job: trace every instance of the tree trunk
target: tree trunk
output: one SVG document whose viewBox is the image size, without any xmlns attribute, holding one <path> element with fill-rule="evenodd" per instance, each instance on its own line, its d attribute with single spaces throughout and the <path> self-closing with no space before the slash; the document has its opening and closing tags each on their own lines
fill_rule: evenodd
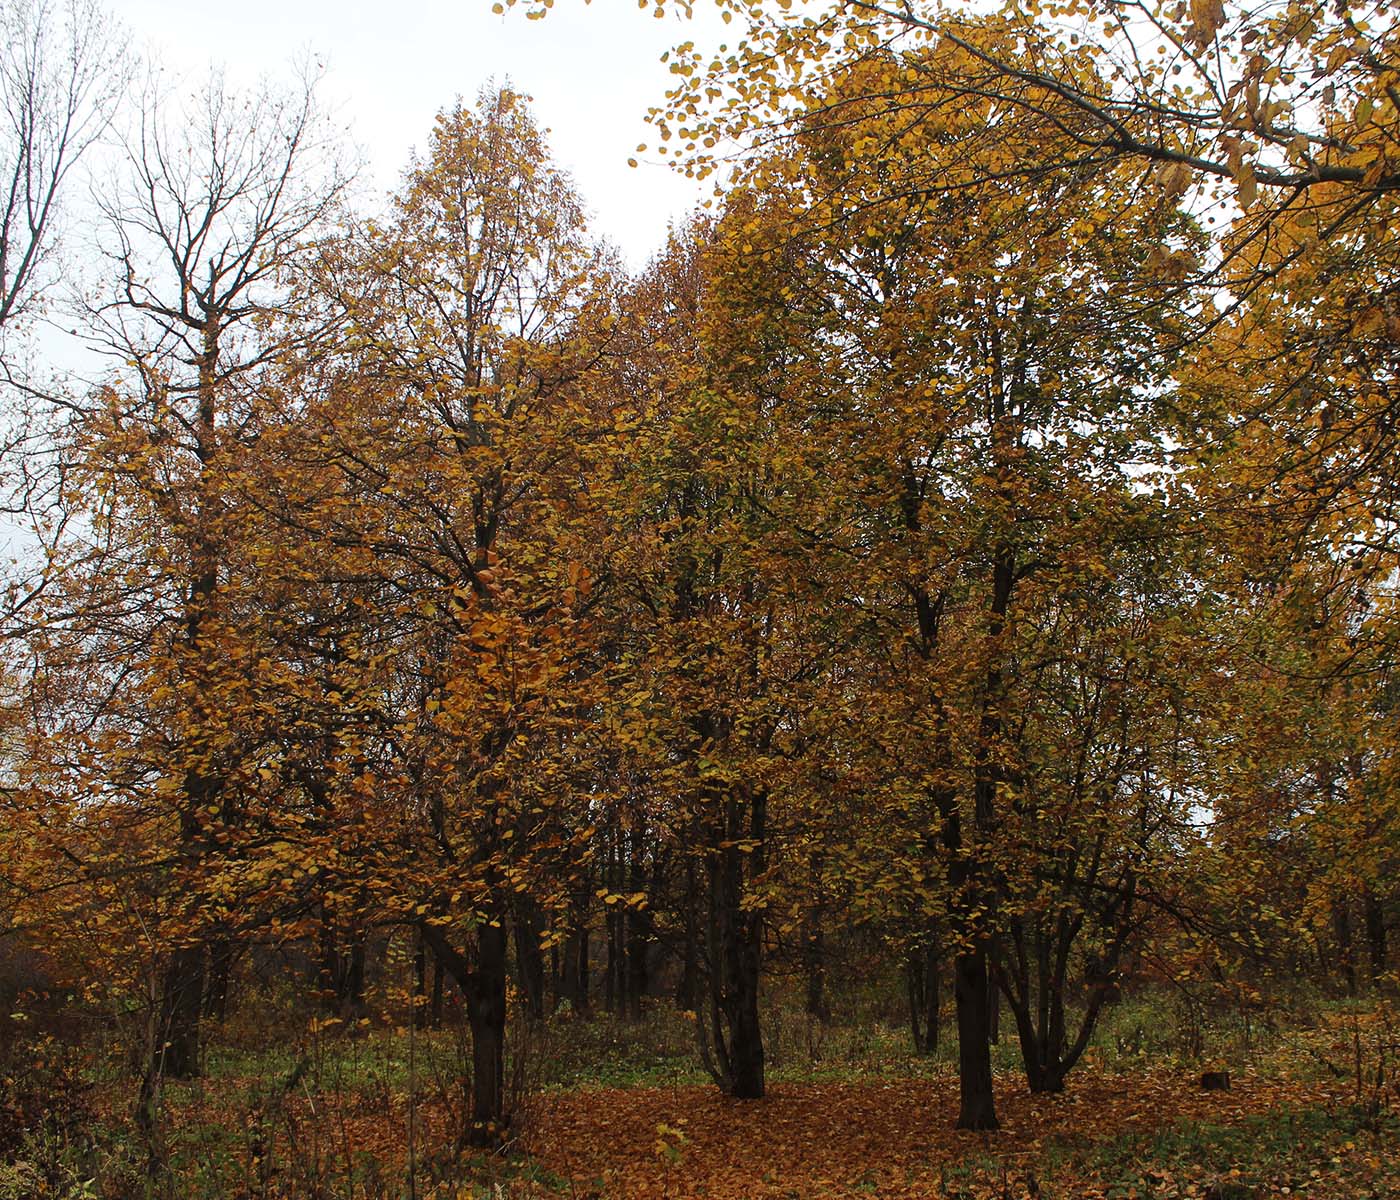
<svg viewBox="0 0 1400 1200">
<path fill-rule="evenodd" d="M 204 1002 L 204 1017 L 221 1023 L 226 1019 L 231 974 L 234 952 L 231 940 L 224 935 L 209 940 L 209 963 Z"/>
<path fill-rule="evenodd" d="M 956 1128 L 970 1130 L 994 1130 L 999 1128 L 994 1106 L 993 1083 L 989 1051 L 990 1015 L 986 947 L 980 942 L 955 957 L 954 968 L 955 997 L 959 1040 L 960 1109 Z"/>
<path fill-rule="evenodd" d="M 199 1072 L 200 1022 L 205 980 L 205 948 L 202 942 L 178 948 L 171 953 L 164 976 L 159 1023 L 155 1040 L 153 1070 L 156 1077 L 185 1079 L 197 1076 Z"/>
<path fill-rule="evenodd" d="M 825 936 L 819 913 L 810 919 L 803 946 L 803 961 L 805 976 L 805 1012 L 808 1017 L 823 1024 L 830 1023 L 830 1014 L 826 994 Z"/>
<path fill-rule="evenodd" d="M 431 1027 L 435 1029 L 441 1029 L 443 1020 L 444 986 L 444 970 L 441 962 L 434 955 L 433 962 L 433 978 L 430 1005 L 430 1019 Z"/>
<path fill-rule="evenodd" d="M 677 1003 L 683 1011 L 697 1011 L 700 1005 L 699 964 L 699 939 L 697 927 L 697 909 L 698 903 L 694 855 L 687 854 L 686 861 L 683 927 L 682 966 L 677 993 Z"/>
<path fill-rule="evenodd" d="M 606 941 L 606 951 L 604 985 L 604 1008 L 610 1014 L 617 1014 L 622 1002 L 621 989 L 625 986 L 622 968 L 624 951 L 623 944 L 622 912 L 614 905 L 606 905 L 604 909 L 604 922 Z M 603 883 L 607 891 L 614 894 L 621 890 L 618 863 L 618 830 L 614 827 L 610 833 L 608 849 L 604 861 Z"/>
<path fill-rule="evenodd" d="M 1369 956 L 1370 976 L 1373 984 L 1379 983 L 1385 973 L 1387 964 L 1387 943 L 1383 904 L 1373 888 L 1367 885 L 1364 892 L 1364 917 Z"/>
<path fill-rule="evenodd" d="M 639 1020 L 642 1013 L 642 1000 L 648 988 L 649 978 L 648 956 L 651 942 L 651 914 L 647 909 L 629 905 L 626 914 L 626 1013 L 631 1020 Z M 634 895 L 647 892 L 644 853 L 644 832 L 639 821 L 632 831 L 629 840 L 629 890 Z"/>
<path fill-rule="evenodd" d="M 710 967 L 710 1024 L 715 1061 L 710 1068 L 723 1092 L 739 1099 L 762 1098 L 765 1090 L 765 1054 L 762 1042 L 759 1003 L 763 917 L 760 910 L 744 907 L 745 880 L 763 872 L 766 798 L 761 792 L 750 794 L 742 788 L 722 800 L 724 815 L 710 853 L 708 955 Z M 750 847 L 747 851 L 738 843 L 747 837 Z"/>
<path fill-rule="evenodd" d="M 1358 982 L 1354 950 L 1353 929 L 1349 902 L 1345 899 L 1340 899 L 1334 902 L 1333 912 L 1334 934 L 1338 949 L 1338 958 L 1341 976 L 1348 995 L 1353 997 L 1357 994 Z"/>
<path fill-rule="evenodd" d="M 523 897 L 516 907 L 515 940 L 517 971 L 521 993 L 525 997 L 527 1014 L 534 1020 L 542 1020 L 545 1015 L 545 964 L 540 944 L 542 925 L 537 904 Z"/>
<path fill-rule="evenodd" d="M 565 946 L 564 963 L 564 995 L 569 1001 L 575 1015 L 582 1016 L 588 1014 L 590 1002 L 589 931 L 583 918 L 580 914 L 576 928 L 570 933 Z"/>
<path fill-rule="evenodd" d="M 479 1148 L 493 1148 L 500 1145 L 508 1126 L 510 1116 L 505 1111 L 504 1047 L 505 1041 L 507 973 L 507 939 L 503 923 L 485 924 L 479 930 L 476 962 L 466 1000 L 473 1045 L 473 1071 L 471 1091 L 471 1116 L 465 1135 L 465 1144 Z"/>
<path fill-rule="evenodd" d="M 414 954 L 413 1020 L 415 1028 L 421 1029 L 427 1026 L 427 978 L 426 943 L 421 933 Z"/>
<path fill-rule="evenodd" d="M 989 1029 L 988 1040 L 990 1045 L 998 1045 L 1000 1034 L 1001 994 L 995 983 L 989 975 L 988 984 L 989 993 L 988 997 L 989 1023 Z"/>
<path fill-rule="evenodd" d="M 915 1053 L 928 1056 L 936 1053 L 939 1045 L 941 997 L 941 955 L 936 934 L 931 934 L 909 954 L 907 965 L 907 985 L 911 1030 Z"/>
<path fill-rule="evenodd" d="M 472 1074 L 468 1090 L 469 1117 L 460 1139 L 461 1145 L 479 1148 L 499 1148 L 509 1126 L 510 1116 L 506 1111 L 504 1055 L 507 1012 L 508 938 L 505 926 L 505 904 L 500 904 L 478 930 L 475 954 L 471 957 L 454 947 L 436 927 L 425 923 L 419 929 L 442 968 L 452 975 L 463 998 L 472 1039 Z"/>
<path fill-rule="evenodd" d="M 826 1025 L 831 1020 L 826 993 L 825 893 L 823 886 L 824 857 L 818 849 L 809 858 L 810 886 L 813 894 L 805 917 L 802 957 L 806 986 L 805 1012 L 808 1018 Z"/>
<path fill-rule="evenodd" d="M 357 1018 L 365 1013 L 365 982 L 367 939 L 363 929 L 357 929 L 353 934 L 348 953 L 345 957 L 338 996 L 339 1004 L 339 1015 L 346 1019 Z"/>
</svg>

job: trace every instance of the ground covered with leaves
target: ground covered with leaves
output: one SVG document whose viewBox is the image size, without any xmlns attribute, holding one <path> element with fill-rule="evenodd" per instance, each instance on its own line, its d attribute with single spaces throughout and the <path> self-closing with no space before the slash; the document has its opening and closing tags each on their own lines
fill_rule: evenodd
<svg viewBox="0 0 1400 1200">
<path fill-rule="evenodd" d="M 953 1133 L 958 1093 L 954 1079 L 897 1079 L 779 1085 L 761 1102 L 735 1103 L 703 1088 L 608 1089 L 560 1094 L 543 1107 L 529 1145 L 540 1162 L 584 1194 L 610 1197 L 1007 1196 L 1131 1196 L 1400 1195 L 1400 1167 L 1392 1122 L 1370 1122 L 1350 1107 L 1342 1088 L 1246 1077 L 1225 1093 L 1202 1093 L 1196 1081 L 1177 1072 L 1146 1075 L 1087 1074 L 1062 1096 L 1033 1096 L 1011 1079 L 1003 1080 L 999 1134 Z"/>
<path fill-rule="evenodd" d="M 204 1078 L 167 1089 L 158 1133 L 162 1172 L 152 1176 L 147 1146 L 131 1127 L 132 1081 L 117 1071 L 99 1078 L 51 1044 L 34 1088 L 62 1098 L 69 1117 L 25 1144 L 0 1173 L 0 1199 L 118 1197 L 354 1198 L 662 1200 L 685 1198 L 928 1197 L 969 1200 L 1196 1197 L 1202 1200 L 1400 1197 L 1400 1129 L 1393 1067 L 1395 1036 L 1387 1005 L 1331 1011 L 1303 1026 L 1212 1040 L 1232 1074 L 1228 1091 L 1202 1090 L 1202 1058 L 1173 1052 L 1162 1015 L 1150 1006 L 1116 1014 L 1063 1095 L 1031 1095 L 1014 1065 L 1014 1046 L 1003 1041 L 997 1085 L 1001 1130 L 993 1134 L 954 1133 L 958 1086 L 950 1049 L 933 1059 L 910 1055 L 895 1024 L 832 1028 L 819 1046 L 797 1026 L 775 1031 L 773 1083 L 762 1101 L 727 1100 L 696 1071 L 680 1015 L 655 1011 L 644 1023 L 562 1019 L 539 1027 L 518 1077 L 517 1113 L 506 1154 L 474 1157 L 453 1152 L 461 1123 L 462 1040 L 450 1031 L 411 1034 L 405 1027 L 323 1029 L 261 1050 L 250 1035 L 210 1056 Z"/>
</svg>

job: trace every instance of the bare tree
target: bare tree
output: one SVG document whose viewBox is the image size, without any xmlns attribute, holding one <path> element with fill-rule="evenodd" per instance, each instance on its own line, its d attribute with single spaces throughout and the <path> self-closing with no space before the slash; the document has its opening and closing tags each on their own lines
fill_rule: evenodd
<svg viewBox="0 0 1400 1200">
<path fill-rule="evenodd" d="M 0 524 L 6 544 L 15 548 L 15 563 L 0 576 L 0 618 L 8 635 L 44 592 L 67 517 L 61 505 L 62 471 L 42 409 L 42 398 L 21 366 L 13 333 L 40 310 L 46 292 L 56 279 L 55 260 L 60 202 L 75 164 L 107 130 L 127 79 L 123 38 L 92 0 L 0 0 L 0 385 L 4 385 L 5 410 L 0 417 Z"/>
<path fill-rule="evenodd" d="M 313 320 L 296 309 L 296 275 L 335 212 L 349 182 L 327 120 L 315 102 L 315 76 L 307 72 L 292 89 L 236 93 L 217 72 L 198 92 L 179 98 L 153 80 L 133 121 L 120 176 L 93 197 L 103 219 L 98 245 L 106 264 L 107 291 L 88 311 L 94 338 L 116 361 L 112 380 L 82 419 L 99 460 L 94 469 L 127 501 L 126 536 L 146 564 L 148 638 L 155 670 L 174 671 L 186 706 L 166 723 L 165 790 L 156 787 L 149 801 L 153 819 L 171 821 L 179 828 L 177 855 L 183 879 L 195 878 L 208 845 L 209 813 L 231 820 L 236 801 L 228 781 L 239 745 L 222 734 L 216 677 L 220 633 L 242 620 L 238 597 L 229 593 L 228 549 L 238 530 L 239 472 L 259 429 L 260 381 L 276 362 L 305 350 Z M 212 946 L 227 932 L 203 926 L 197 895 L 176 906 L 152 1022 L 151 1060 L 143 1095 L 150 1105 L 163 1077 L 197 1072 L 201 1003 Z"/>
<path fill-rule="evenodd" d="M 0 181 L 0 331 L 34 311 L 52 277 L 53 235 L 61 192 L 76 162 L 109 127 L 118 96 L 125 86 L 121 40 L 92 0 L 5 0 L 0 6 L 0 168 L 5 173 Z"/>
</svg>

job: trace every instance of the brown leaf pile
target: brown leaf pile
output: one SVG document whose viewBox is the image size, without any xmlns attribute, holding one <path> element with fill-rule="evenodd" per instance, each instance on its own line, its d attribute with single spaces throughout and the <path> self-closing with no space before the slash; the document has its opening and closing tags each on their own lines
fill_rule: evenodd
<svg viewBox="0 0 1400 1200">
<path fill-rule="evenodd" d="M 1045 1143 L 1081 1145 L 1132 1132 L 1148 1132 L 1177 1121 L 1228 1125 L 1284 1105 L 1328 1104 L 1338 1099 L 1322 1087 L 1244 1077 L 1229 1092 L 1202 1093 L 1194 1076 L 1080 1076 L 1062 1096 L 1036 1096 L 1004 1086 L 998 1107 L 1003 1128 L 995 1134 L 956 1133 L 957 1082 L 950 1080 L 895 1079 L 775 1085 L 763 1101 L 732 1101 L 705 1087 L 604 1089 L 552 1096 L 537 1114 L 527 1147 L 537 1160 L 575 1183 L 580 1195 L 601 1194 L 613 1200 L 689 1197 L 935 1196 L 980 1194 L 967 1169 L 970 1162 L 998 1179 L 997 1195 L 1035 1194 Z M 1084 1190 L 1058 1194 L 1097 1195 L 1086 1179 Z"/>
</svg>

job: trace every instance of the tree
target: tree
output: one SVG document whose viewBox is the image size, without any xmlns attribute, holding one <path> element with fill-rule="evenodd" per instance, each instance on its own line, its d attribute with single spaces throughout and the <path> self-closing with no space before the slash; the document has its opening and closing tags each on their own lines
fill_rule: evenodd
<svg viewBox="0 0 1400 1200">
<path fill-rule="evenodd" d="M 51 0 L 18 0 L 7 5 L 1 18 L 4 50 L 0 55 L 0 98 L 5 116 L 0 152 L 4 182 L 0 191 L 0 332 L 34 316 L 51 281 L 56 227 L 63 193 L 75 164 L 107 130 L 125 81 L 122 69 L 112 66 L 124 56 L 124 44 L 92 0 L 71 0 L 61 5 Z M 11 375 L 11 363 L 3 358 L 6 375 Z"/>
<path fill-rule="evenodd" d="M 125 84 L 125 48 L 123 39 L 91 0 L 15 0 L 0 11 L 0 108 L 0 292 L 0 370 L 5 408 L 0 445 L 4 517 L 25 530 L 19 542 L 26 552 L 56 548 L 69 516 L 62 499 L 62 465 L 56 458 L 47 413 L 32 402 L 45 399 L 22 363 L 22 339 L 44 310 L 57 275 L 58 225 L 74 167 L 106 132 Z M 49 578 L 48 569 L 22 569 L 0 582 L 0 610 L 7 619 L 19 617 L 41 597 Z"/>
<path fill-rule="evenodd" d="M 248 693 L 258 631 L 246 579 L 232 569 L 239 539 L 238 484 L 260 421 L 259 379 L 308 334 L 289 317 L 295 266 L 334 211 L 347 179 L 332 157 L 308 77 L 295 92 L 238 96 L 217 78 L 187 103 L 177 104 L 152 84 L 125 150 L 124 175 L 96 200 L 103 217 L 109 290 L 89 311 L 95 337 L 120 363 L 75 423 L 76 477 L 88 490 L 89 547 L 105 542 L 104 554 L 77 553 L 63 599 L 49 617 L 75 655 L 96 654 L 87 713 L 69 708 L 52 716 L 63 726 L 75 721 L 89 730 L 94 749 L 80 761 L 77 787 L 104 794 L 138 818 L 147 840 L 138 854 L 157 875 L 155 925 L 164 960 L 159 1002 L 152 1013 L 152 1056 L 144 1090 L 153 1098 L 162 1077 L 195 1074 L 210 938 L 220 935 L 205 872 L 224 828 L 239 823 L 258 742 L 270 735 Z"/>
<path fill-rule="evenodd" d="M 829 463 L 826 500 L 789 514 L 794 530 L 830 561 L 848 623 L 843 643 L 863 656 L 859 703 L 841 703 L 830 716 L 852 723 L 850 742 L 887 760 L 871 770 L 886 805 L 908 815 L 911 845 L 884 870 L 923 879 L 930 918 L 946 908 L 953 951 L 965 1128 L 995 1127 L 989 1058 L 990 988 L 1018 862 L 1031 874 L 1054 858 L 1055 834 L 1022 842 L 1014 829 L 1032 806 L 1022 733 L 1036 730 L 1020 663 L 1027 632 L 1108 571 L 1105 547 L 1154 538 L 1157 521 L 1136 497 L 1172 426 L 1157 346 L 1177 334 L 1178 313 L 1137 304 L 1154 246 L 1174 237 L 1188 254 L 1193 234 L 1174 207 L 1134 192 L 1130 180 L 1097 171 L 1055 175 L 994 192 L 979 182 L 1001 162 L 1016 163 L 1042 139 L 1051 154 L 1074 126 L 1072 110 L 1040 128 L 1001 128 L 995 100 L 947 111 L 935 130 L 883 102 L 893 86 L 924 59 L 869 59 L 842 76 L 795 143 L 751 168 L 751 217 L 732 221 L 723 305 L 732 310 L 736 349 L 781 422 L 789 454 L 808 464 Z M 1057 1068 L 1032 1082 L 1058 1086 Z M 1080 792 L 1078 805 L 1097 805 L 1096 793 Z"/>
<path fill-rule="evenodd" d="M 474 1044 L 466 1143 L 496 1146 L 509 1123 L 504 1072 L 510 927 L 528 898 L 548 911 L 567 907 L 566 867 L 575 854 L 567 799 L 586 795 L 590 750 L 583 720 L 593 689 L 590 546 L 596 540 L 588 485 L 600 432 L 586 378 L 612 328 L 609 256 L 587 239 L 581 204 L 568 178 L 554 165 L 525 98 L 507 87 L 483 92 L 474 110 L 459 106 L 439 115 L 426 159 L 412 165 L 387 226 L 371 225 L 329 250 L 319 286 L 346 321 L 342 350 L 294 381 L 305 400 L 290 431 L 289 487 L 303 498 L 289 509 L 289 533 L 338 547 L 347 576 L 374 585 L 362 595 L 368 627 L 393 631 L 385 648 L 393 690 L 362 699 L 384 714 L 379 840 L 364 856 L 362 878 L 389 918 L 414 926 L 463 995 Z M 309 469 L 318 483 L 308 491 L 299 479 Z"/>
<path fill-rule="evenodd" d="M 838 114 L 844 102 L 822 92 L 833 63 L 874 57 L 903 45 L 957 47 L 962 57 L 930 55 L 892 84 L 886 98 L 912 121 L 931 120 L 970 96 L 991 100 L 1011 123 L 1067 112 L 1075 118 L 1074 138 L 1005 167 L 1019 176 L 1116 164 L 1156 175 L 1159 186 L 1175 197 L 1199 180 L 1230 185 L 1254 240 L 1267 240 L 1273 223 L 1324 210 L 1345 196 L 1344 229 L 1376 224 L 1389 209 L 1396 180 L 1388 154 L 1399 118 L 1387 81 L 1396 35 L 1386 3 L 1342 4 L 1325 9 L 1283 0 L 1266 5 L 1070 3 L 1008 5 L 992 16 L 966 16 L 930 4 L 837 0 L 816 10 L 719 0 L 726 22 L 738 18 L 746 34 L 734 53 L 708 61 L 689 43 L 677 48 L 672 69 L 680 78 L 656 118 L 665 139 L 679 131 L 688 168 L 705 174 L 717 164 L 718 144 L 786 138 L 815 106 Z"/>
</svg>

